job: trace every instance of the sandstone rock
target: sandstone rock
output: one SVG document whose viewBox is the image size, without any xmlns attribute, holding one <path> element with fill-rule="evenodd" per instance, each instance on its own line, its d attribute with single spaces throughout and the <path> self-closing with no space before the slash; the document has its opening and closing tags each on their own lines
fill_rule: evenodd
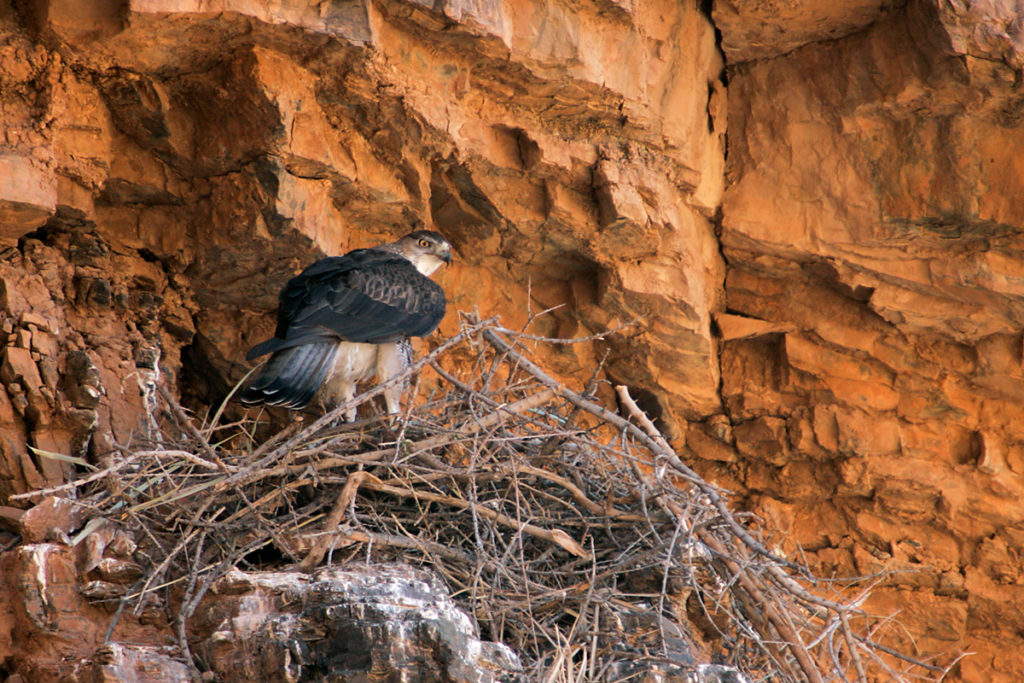
<svg viewBox="0 0 1024 683">
<path fill-rule="evenodd" d="M 717 313 L 713 316 L 715 322 L 719 329 L 723 342 L 735 339 L 740 339 L 792 331 L 791 327 L 754 318 L 723 313 Z"/>
<path fill-rule="evenodd" d="M 366 23 L 366 11 L 360 3 L 342 3 L 336 6 L 310 7 L 301 4 L 293 5 L 285 3 L 272 7 L 257 5 L 241 0 L 218 0 L 212 3 L 201 0 L 188 0 L 184 2 L 173 0 L 131 0 L 129 7 L 131 12 L 138 16 L 167 13 L 184 15 L 206 13 L 239 13 L 267 23 L 297 26 L 305 30 L 321 32 L 348 40 L 359 41 L 370 40 L 369 29 Z"/>
<path fill-rule="evenodd" d="M 37 391 L 42 385 L 42 381 L 35 363 L 27 346 L 25 347 L 8 347 L 4 350 L 2 364 L 0 368 L 0 380 L 7 384 L 19 383 L 26 390 Z"/>
<path fill-rule="evenodd" d="M 141 566 L 134 562 L 119 559 L 111 557 L 107 557 L 100 560 L 96 565 L 95 570 L 102 580 L 120 584 L 129 583 L 141 577 L 143 573 Z"/>
<path fill-rule="evenodd" d="M 0 245 L 9 246 L 15 243 L 20 236 L 34 229 L 43 223 L 56 211 L 56 184 L 53 175 L 36 160 L 29 158 L 7 154 L 0 154 Z"/>
<path fill-rule="evenodd" d="M 67 498 L 48 496 L 27 510 L 21 517 L 19 521 L 19 531 L 26 543 L 40 543 L 54 539 L 55 534 L 68 534 L 82 525 L 84 512 L 80 505 Z"/>
<path fill-rule="evenodd" d="M 844 3 L 814 2 L 762 3 L 743 0 L 731 0 L 714 4 L 712 12 L 713 19 L 723 34 L 722 48 L 730 63 L 775 57 L 790 52 L 803 45 L 837 39 L 863 29 L 896 5 L 890 0 L 860 0 Z"/>
<path fill-rule="evenodd" d="M 148 655 L 169 652 L 155 636 L 157 631 L 131 618 L 122 619 L 114 635 L 133 645 L 103 644 L 111 612 L 89 604 L 88 598 L 117 599 L 123 591 L 123 586 L 106 585 L 114 590 L 97 590 L 96 585 L 85 582 L 76 568 L 73 550 L 65 544 L 24 544 L 0 555 L 0 574 L 5 588 L 0 599 L 0 614 L 4 614 L 3 629 L 15 629 L 29 638 L 20 640 L 17 648 L 3 637 L 4 630 L 0 630 L 0 648 L 8 665 L 27 673 L 29 680 L 65 680 L 62 676 L 74 676 L 76 671 L 96 676 L 87 680 L 188 680 L 178 677 L 161 678 L 162 673 L 180 671 L 181 662 Z M 125 677 L 102 678 L 97 671 L 108 665 L 114 667 L 108 674 Z M 134 677 L 126 673 L 137 664 L 138 670 Z M 116 654 L 123 646 L 124 652 Z"/>
<path fill-rule="evenodd" d="M 737 450 L 750 458 L 780 466 L 786 464 L 791 457 L 786 447 L 785 430 L 785 422 L 779 418 L 764 417 L 754 420 L 737 424 L 733 430 Z"/>
<path fill-rule="evenodd" d="M 0 506 L 0 523 L 7 529 L 17 531 L 19 528 L 18 524 L 25 513 L 25 510 L 18 508 L 7 506 Z"/>
<path fill-rule="evenodd" d="M 120 599 L 126 594 L 128 588 L 123 584 L 102 580 L 94 580 L 83 583 L 79 588 L 79 592 L 84 598 L 94 601 L 102 601 L 107 602 Z"/>
<path fill-rule="evenodd" d="M 186 683 L 192 680 L 186 666 L 177 656 L 175 649 L 170 647 L 144 646 L 115 643 L 107 643 L 96 650 L 87 660 L 76 664 L 73 674 L 83 680 L 130 682 L 141 681 L 156 683 Z"/>
<path fill-rule="evenodd" d="M 737 458 L 736 450 L 730 442 L 721 440 L 708 433 L 710 430 L 704 425 L 691 425 L 685 435 L 686 444 L 699 458 L 707 460 L 715 460 L 725 462 L 734 462 Z"/>
<path fill-rule="evenodd" d="M 203 413 L 244 374 L 243 350 L 270 331 L 277 289 L 314 258 L 379 242 L 416 227 L 439 227 L 456 243 L 458 263 L 440 276 L 454 308 L 498 313 L 515 328 L 540 309 L 562 307 L 532 323 L 536 334 L 584 335 L 638 320 L 606 342 L 550 352 L 545 360 L 565 379 L 585 378 L 607 351 L 606 378 L 626 384 L 671 437 L 684 436 L 700 470 L 743 495 L 801 547 L 840 574 L 877 567 L 922 568 L 920 579 L 897 578 L 870 603 L 879 613 L 896 608 L 919 650 L 977 652 L 960 665 L 961 680 L 1019 680 L 1023 603 L 1012 568 L 1021 548 L 1024 398 L 1021 333 L 1024 311 L 1019 71 L 1024 60 L 1014 3 L 859 0 L 843 3 L 711 3 L 648 2 L 284 2 L 141 0 L 102 2 L 39 0 L 0 5 L 0 329 L 4 349 L 0 403 L 0 497 L 61 481 L 68 469 L 51 459 L 33 459 L 27 445 L 98 459 L 135 432 L 145 414 L 136 351 L 160 349 L 160 373 Z M 48 612 L 36 582 L 22 579 L 10 594 L 34 605 L 17 624 L 57 624 L 50 636 L 17 637 L 39 649 L 12 654 L 11 637 L 0 635 L 5 658 L 87 657 L 100 643 L 94 638 L 72 654 L 54 633 L 84 625 Z M 27 575 L 65 572 L 67 559 L 57 550 L 2 560 Z M 108 612 L 51 598 L 102 621 Z M 110 653 L 128 672 L 141 653 Z M 89 561 L 116 557 L 108 542 Z M 1 635 L 17 625 L 0 610 Z M 116 675 L 89 664 L 83 676 Z M 440 333 L 458 331 L 450 315 Z"/>
<path fill-rule="evenodd" d="M 117 3 L 109 1 L 93 2 L 78 0 L 70 2 L 55 2 L 47 0 L 41 0 L 32 3 L 36 21 L 41 25 L 56 33 L 64 40 L 74 43 L 87 43 L 107 37 L 120 31 L 122 27 L 122 18 Z"/>
<path fill-rule="evenodd" d="M 71 623 L 82 620 L 71 607 L 76 603 L 73 595 L 76 572 L 72 563 L 62 548 L 53 544 L 35 544 L 18 547 L 15 557 L 6 557 L 7 579 L 15 591 L 22 615 L 29 620 L 33 628 L 45 634 L 58 633 Z"/>
<path fill-rule="evenodd" d="M 722 204 L 722 242 L 729 265 L 725 295 L 730 314 L 753 317 L 776 329 L 792 324 L 779 345 L 768 338 L 731 336 L 723 346 L 723 397 L 734 419 L 755 420 L 771 415 L 798 426 L 795 459 L 822 457 L 835 464 L 816 474 L 825 487 L 837 482 L 837 506 L 851 521 L 842 523 L 827 506 L 797 504 L 791 515 L 834 520 L 848 537 L 860 570 L 891 565 L 861 547 L 893 548 L 894 561 L 940 567 L 915 579 L 892 579 L 913 591 L 877 594 L 877 602 L 899 599 L 948 618 L 942 630 L 922 623 L 919 630 L 936 651 L 947 651 L 952 640 L 985 653 L 980 660 L 1002 664 L 1006 682 L 1024 674 L 1024 669 L 992 652 L 988 642 L 1003 638 L 1001 625 L 976 638 L 965 629 L 963 613 L 985 581 L 957 586 L 946 577 L 975 565 L 962 549 L 939 540 L 955 538 L 972 546 L 1006 520 L 1005 486 L 1014 481 L 1020 320 L 1016 237 L 1022 220 L 1000 197 L 1020 178 L 1011 171 L 1018 126 L 1005 82 L 1021 55 L 1006 7 L 925 3 L 897 7 L 880 3 L 774 6 L 737 3 L 715 5 L 725 51 L 734 61 L 729 87 L 730 183 Z M 789 497 L 802 487 L 754 467 L 743 481 Z M 793 529 L 809 543 L 821 542 L 813 523 Z M 995 563 L 978 575 L 997 582 L 1006 572 Z M 973 664 L 963 680 L 988 680 Z M 927 559 L 910 541 L 937 548 Z M 743 463 L 773 448 L 745 452 Z M 781 96 L 768 95 L 785 82 Z M 831 561 L 847 561 L 836 550 Z M 976 100 L 977 88 L 991 94 Z"/>
</svg>

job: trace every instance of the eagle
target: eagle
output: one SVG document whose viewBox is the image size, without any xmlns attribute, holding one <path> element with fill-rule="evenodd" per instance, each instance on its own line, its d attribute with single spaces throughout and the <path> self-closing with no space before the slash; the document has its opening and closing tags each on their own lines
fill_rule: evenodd
<svg viewBox="0 0 1024 683">
<path fill-rule="evenodd" d="M 240 395 L 241 402 L 248 405 L 264 404 L 302 410 L 315 398 L 327 409 L 353 399 L 358 383 L 376 375 L 381 383 L 401 373 L 412 363 L 411 337 L 425 337 L 437 328 L 447 308 L 444 290 L 429 277 L 443 264 L 451 264 L 451 244 L 439 233 L 423 229 L 408 234 L 397 241 L 318 260 L 289 281 L 280 293 L 275 336 L 254 346 L 247 354 L 247 361 L 272 353 L 258 375 Z M 402 385 L 393 385 L 383 391 L 389 413 L 399 413 Z M 355 421 L 356 408 L 346 411 L 346 420 Z"/>
</svg>

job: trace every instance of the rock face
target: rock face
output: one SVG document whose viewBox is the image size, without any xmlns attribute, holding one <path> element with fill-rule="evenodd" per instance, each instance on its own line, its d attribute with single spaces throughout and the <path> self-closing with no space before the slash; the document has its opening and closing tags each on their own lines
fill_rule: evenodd
<svg viewBox="0 0 1024 683">
<path fill-rule="evenodd" d="M 219 582 L 191 621 L 192 650 L 224 681 L 359 681 L 382 680 L 425 681 L 456 680 L 477 683 L 518 680 L 520 667 L 517 656 L 503 645 L 481 641 L 474 622 L 453 604 L 444 585 L 429 572 L 398 566 L 376 566 L 350 570 L 326 569 L 312 575 L 300 573 L 233 573 Z M 183 683 L 192 680 L 177 648 L 116 642 L 158 642 L 159 610 L 149 610 L 156 623 L 141 626 L 135 619 L 112 620 L 111 614 L 86 599 L 99 597 L 94 581 L 86 583 L 89 573 L 78 572 L 75 553 L 60 544 L 31 544 L 6 554 L 1 565 L 6 583 L 0 614 L 24 623 L 5 623 L 5 632 L 25 641 L 16 654 L 6 653 L 5 664 L 28 680 L 61 680 Z M 113 642 L 104 642 L 107 623 L 118 623 Z M 108 573 L 106 585 L 115 591 L 122 581 Z"/>
<path fill-rule="evenodd" d="M 497 3 L 432 9 L 417 3 L 332 3 L 328 5 L 135 1 L 126 3 L 34 3 L 19 14 L 6 10 L 11 93 L 10 153 L 2 157 L 20 180 L 0 186 L 11 221 L 0 235 L 11 245 L 39 224 L 101 242 L 115 253 L 156 265 L 163 278 L 146 273 L 155 299 L 188 298 L 194 314 L 171 326 L 206 361 L 231 378 L 238 350 L 267 329 L 266 312 L 283 280 L 319 253 L 345 251 L 421 226 L 441 226 L 460 250 L 459 268 L 446 281 L 456 305 L 484 305 L 523 318 L 529 308 L 565 307 L 548 322 L 563 333 L 602 329 L 639 318 L 629 339 L 613 344 L 608 367 L 617 380 L 643 389 L 670 432 L 678 433 L 677 415 L 697 417 L 718 407 L 716 346 L 709 332 L 710 311 L 720 306 L 721 263 L 711 221 L 721 198 L 725 104 L 713 28 L 694 3 L 659 2 L 641 11 L 614 4 L 577 13 L 555 5 L 517 6 Z M 116 296 L 120 282 L 84 282 L 82 299 Z M 489 302 L 463 282 L 482 279 L 496 295 Z M 607 54 L 620 50 L 632 60 L 610 60 Z M 100 373 L 115 361 L 101 358 Z M 119 274 L 135 267 L 117 263 Z"/>
<path fill-rule="evenodd" d="M 399 566 L 377 566 L 348 570 L 326 569 L 312 576 L 295 573 L 233 573 L 220 582 L 216 595 L 205 601 L 195 628 L 203 639 L 196 653 L 214 664 L 213 670 L 222 680 L 245 679 L 263 681 L 332 680 L 346 681 L 377 680 L 385 671 L 388 680 L 417 681 L 455 680 L 476 683 L 515 679 L 520 666 L 516 655 L 503 645 L 480 641 L 473 620 L 455 607 L 442 583 L 430 573 Z"/>
<path fill-rule="evenodd" d="M 1017 680 L 1023 677 L 1020 554 L 1024 537 L 1024 511 L 1019 494 L 1024 476 L 1024 443 L 1021 439 L 1023 216 L 1016 198 L 1024 188 L 1017 74 L 1022 59 L 1019 16 L 1009 4 L 913 2 L 898 10 L 879 6 L 871 25 L 850 34 L 862 8 L 816 27 L 814 38 L 798 48 L 789 37 L 754 36 L 723 9 L 723 44 L 728 59 L 741 61 L 730 70 L 728 187 L 723 200 L 721 237 L 727 265 L 726 306 L 731 314 L 757 320 L 761 328 L 722 342 L 722 395 L 739 458 L 715 467 L 749 495 L 751 506 L 785 529 L 818 561 L 820 573 L 843 575 L 905 570 L 874 594 L 870 604 L 882 609 L 900 604 L 921 651 L 975 651 L 959 668 L 964 680 Z M 823 22 L 821 12 L 810 8 L 802 15 Z"/>
<path fill-rule="evenodd" d="M 166 380 L 199 407 L 215 404 L 245 372 L 244 349 L 270 332 L 277 289 L 290 275 L 319 256 L 376 243 L 421 226 L 441 230 L 458 249 L 456 265 L 439 276 L 454 308 L 501 314 L 511 327 L 539 310 L 560 307 L 533 325 L 540 334 L 574 336 L 638 321 L 600 346 L 578 345 L 550 352 L 549 367 L 581 382 L 606 352 L 605 376 L 626 385 L 701 471 L 734 490 L 824 575 L 898 571 L 870 598 L 873 611 L 902 613 L 892 641 L 944 657 L 972 651 L 953 674 L 967 681 L 1024 680 L 1024 537 L 1022 404 L 1024 292 L 1024 228 L 1020 69 L 1024 66 L 1019 13 L 1014 3 L 856 0 L 840 3 L 507 0 L 427 3 L 406 0 L 256 3 L 239 0 L 31 1 L 0 5 L 0 524 L 34 543 L 59 542 L 75 528 L 75 513 L 52 500 L 31 515 L 8 495 L 62 483 L 73 465 L 46 452 L 103 461 L 114 444 L 148 435 L 144 410 L 157 382 Z M 32 677 L 24 648 L 13 658 L 22 618 L 1 615 L 0 644 L 1 671 Z M 164 656 L 160 651 L 111 649 L 98 667 L 128 667 Z M 42 606 L 39 618 L 55 633 L 68 626 Z M 27 546 L 6 552 L 5 562 L 23 562 Z M 102 623 L 85 608 L 74 619 Z M 450 314 L 441 333 L 458 327 Z"/>
</svg>

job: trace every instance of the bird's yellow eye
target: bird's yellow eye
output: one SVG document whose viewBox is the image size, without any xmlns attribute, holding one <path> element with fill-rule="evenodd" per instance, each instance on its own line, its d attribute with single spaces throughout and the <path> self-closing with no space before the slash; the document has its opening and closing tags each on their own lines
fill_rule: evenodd
<svg viewBox="0 0 1024 683">
<path fill-rule="evenodd" d="M 419 246 L 426 248 L 431 246 L 430 242 L 426 239 L 420 239 L 418 242 Z"/>
</svg>

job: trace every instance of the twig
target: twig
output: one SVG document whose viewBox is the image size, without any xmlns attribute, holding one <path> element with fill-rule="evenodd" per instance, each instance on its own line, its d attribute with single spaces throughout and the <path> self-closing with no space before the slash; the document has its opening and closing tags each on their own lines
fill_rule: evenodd
<svg viewBox="0 0 1024 683">
<path fill-rule="evenodd" d="M 123 448 L 124 460 L 51 493 L 77 488 L 82 506 L 133 531 L 147 573 L 121 602 L 138 610 L 151 595 L 177 585 L 183 595 L 174 627 L 194 677 L 202 666 L 188 653 L 188 621 L 215 580 L 253 550 L 272 544 L 308 571 L 327 561 L 405 561 L 431 566 L 490 634 L 515 648 L 531 675 L 565 681 L 610 680 L 617 665 L 639 673 L 654 666 L 675 677 L 670 628 L 684 630 L 681 596 L 670 594 L 678 576 L 707 613 L 716 647 L 752 680 L 807 681 L 859 679 L 881 672 L 893 679 L 906 671 L 942 676 L 946 671 L 879 644 L 873 630 L 882 622 L 860 608 L 873 582 L 849 597 L 832 600 L 802 585 L 811 578 L 804 567 L 772 555 L 741 514 L 730 511 L 725 494 L 686 466 L 624 387 L 617 389 L 623 416 L 606 409 L 593 398 L 597 369 L 583 396 L 556 381 L 528 357 L 527 341 L 556 342 L 471 318 L 456 337 L 440 345 L 395 382 L 431 363 L 440 378 L 427 403 L 407 406 L 388 428 L 374 428 L 389 417 L 382 415 L 324 430 L 348 405 L 309 423 L 291 425 L 260 445 L 252 444 L 252 418 L 197 432 L 190 417 L 166 389 L 151 414 L 175 426 L 159 450 Z M 350 405 L 366 402 L 388 385 L 359 394 Z M 446 352 L 462 364 L 458 376 L 448 371 Z M 213 428 L 224 439 L 211 444 Z M 627 588 L 638 577 L 646 583 Z"/>
<path fill-rule="evenodd" d="M 352 503 L 361 484 L 367 481 L 379 483 L 379 479 L 367 471 L 358 471 L 352 473 L 338 495 L 336 502 L 324 522 L 323 527 L 325 535 L 317 541 L 299 566 L 302 571 L 309 572 L 320 563 L 332 540 L 331 535 L 343 520 L 347 509 Z"/>
<path fill-rule="evenodd" d="M 537 366 L 512 350 L 508 343 L 490 329 L 483 329 L 483 336 L 504 353 L 515 359 L 517 363 L 544 384 L 551 387 L 564 398 L 612 424 L 631 433 L 635 437 L 641 440 L 655 453 L 663 457 L 688 481 L 698 487 L 718 510 L 726 524 L 730 526 L 737 537 L 757 553 L 798 572 L 805 573 L 803 568 L 772 553 L 753 537 L 737 522 L 717 491 L 690 468 L 684 464 L 672 450 L 664 448 L 648 435 L 630 422 L 566 389 L 563 385 L 549 376 Z"/>
<path fill-rule="evenodd" d="M 569 552 L 584 559 L 590 559 L 589 553 L 565 532 L 559 529 L 545 529 L 532 524 L 519 521 L 490 509 L 479 505 L 475 505 L 469 501 L 433 493 L 392 486 L 364 479 L 362 485 L 366 488 L 394 495 L 411 497 L 416 499 L 438 503 L 461 509 L 471 509 L 475 514 L 516 530 L 558 545 Z"/>
<path fill-rule="evenodd" d="M 459 427 L 443 434 L 418 441 L 407 442 L 402 449 L 409 453 L 423 453 L 452 443 L 460 439 L 488 429 L 504 421 L 511 415 L 516 415 L 529 410 L 551 399 L 553 395 L 548 389 L 537 394 L 506 405 L 498 405 L 491 414 L 482 418 L 471 418 Z M 376 461 L 395 452 L 395 447 L 387 447 L 359 454 L 359 459 L 365 463 Z M 337 466 L 351 464 L 347 462 L 338 462 L 330 458 L 318 462 L 314 469 L 321 470 L 331 469 Z M 443 467 L 443 463 L 435 462 L 434 466 Z"/>
<path fill-rule="evenodd" d="M 11 495 L 8 500 L 23 500 L 31 498 L 47 496 L 52 494 L 79 488 L 85 485 L 102 479 L 126 468 L 135 461 L 136 457 L 121 460 L 106 468 L 93 473 L 80 479 L 64 484 L 44 489 L 39 489 L 19 494 Z M 135 453 L 135 456 L 143 455 L 148 452 Z"/>
<path fill-rule="evenodd" d="M 539 336 L 498 326 L 493 327 L 494 331 L 524 339 L 541 342 L 555 344 L 575 344 L 589 342 L 597 340 L 602 340 L 609 336 L 622 330 L 636 325 L 640 319 L 635 319 L 619 325 L 611 329 L 607 330 L 591 335 L 583 337 L 564 338 Z"/>
<path fill-rule="evenodd" d="M 216 463 L 219 468 L 226 473 L 230 471 L 204 437 L 185 413 L 175 398 L 161 382 L 156 388 L 170 409 L 176 421 L 196 442 L 207 459 Z"/>
<path fill-rule="evenodd" d="M 858 674 L 859 680 L 864 681 L 868 680 L 864 666 L 858 650 L 859 646 L 854 637 L 849 624 L 848 612 L 842 610 L 839 614 L 841 629 L 853 662 Z"/>
<path fill-rule="evenodd" d="M 177 617 L 175 627 L 178 643 L 191 677 L 194 683 L 202 683 L 202 675 L 196 664 L 188 643 L 187 630 L 187 622 L 191 612 L 188 608 L 193 597 L 198 573 L 194 567 L 188 578 L 188 584 Z M 203 547 L 206 537 L 205 533 L 200 533 L 197 546 L 195 551 L 197 564 L 201 560 Z"/>
</svg>

